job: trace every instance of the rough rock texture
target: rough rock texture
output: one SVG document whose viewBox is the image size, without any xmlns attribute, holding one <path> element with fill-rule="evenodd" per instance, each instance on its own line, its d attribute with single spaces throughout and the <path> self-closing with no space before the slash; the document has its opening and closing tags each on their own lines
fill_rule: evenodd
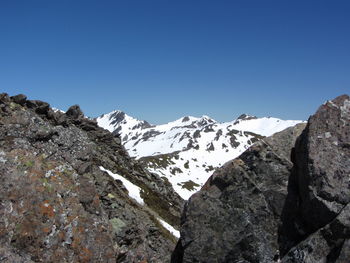
<svg viewBox="0 0 350 263">
<path fill-rule="evenodd" d="M 344 95 L 322 105 L 315 115 L 311 116 L 305 129 L 302 125 L 284 131 L 255 144 L 238 158 L 226 164 L 210 178 L 203 189 L 192 197 L 186 205 L 182 216 L 181 237 L 172 256 L 172 262 L 255 262 L 314 263 L 318 262 L 331 263 L 350 263 L 350 134 L 350 96 Z M 301 134 L 295 142 L 296 137 Z"/>
<path fill-rule="evenodd" d="M 175 238 L 157 221 L 158 216 L 175 226 L 179 223 L 180 210 L 183 202 L 167 182 L 155 175 L 147 172 L 135 161 L 128 156 L 117 137 L 97 126 L 96 122 L 86 119 L 78 106 L 72 106 L 66 113 L 54 112 L 47 103 L 40 101 L 32 101 L 21 95 L 10 97 L 6 94 L 0 94 L 0 262 L 162 262 L 166 261 L 175 245 Z M 131 198 L 122 183 L 113 179 L 99 168 L 101 166 L 124 177 L 142 189 L 141 195 L 146 205 L 141 205 Z"/>
<path fill-rule="evenodd" d="M 272 262 L 278 255 L 278 238 L 275 232 L 280 222 L 280 218 L 287 193 L 287 184 L 292 166 L 291 162 L 284 152 L 274 151 L 276 145 L 282 144 L 291 150 L 293 143 L 305 125 L 301 124 L 295 127 L 289 128 L 273 137 L 257 143 L 250 148 L 238 158 L 226 164 L 211 176 L 201 191 L 193 195 L 186 205 L 183 213 L 181 231 L 181 237 L 172 258 L 172 262 Z M 268 144 L 275 143 L 274 147 Z M 287 144 L 285 141 L 292 142 Z"/>
<path fill-rule="evenodd" d="M 292 157 L 295 164 L 290 179 L 288 196 L 283 214 L 283 225 L 280 230 L 281 252 L 284 254 L 300 241 L 305 240 L 289 252 L 287 262 L 349 262 L 350 257 L 343 261 L 339 257 L 338 261 L 334 260 L 340 252 L 349 254 L 349 221 L 350 215 L 349 211 L 350 191 L 350 102 L 349 96 L 344 95 L 322 105 L 314 115 L 310 117 L 306 128 L 298 139 Z M 305 249 L 310 252 L 305 253 Z"/>
</svg>

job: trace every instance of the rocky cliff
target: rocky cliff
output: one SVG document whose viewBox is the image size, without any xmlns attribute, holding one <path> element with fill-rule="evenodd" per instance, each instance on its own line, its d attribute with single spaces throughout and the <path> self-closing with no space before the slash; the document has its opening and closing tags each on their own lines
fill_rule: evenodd
<svg viewBox="0 0 350 263">
<path fill-rule="evenodd" d="M 201 190 L 192 196 L 185 206 L 181 224 L 181 237 L 172 256 L 172 262 L 284 262 L 288 263 L 315 262 L 333 262 L 342 263 L 349 262 L 350 254 L 350 211 L 349 206 L 350 186 L 349 182 L 350 170 L 350 96 L 344 95 L 322 105 L 308 121 L 306 127 L 302 124 L 276 134 L 257 143 L 236 159 L 227 163 L 212 175 Z"/>
<path fill-rule="evenodd" d="M 6 94 L 0 94 L 0 262 L 167 262 L 177 240 L 164 226 L 166 222 L 176 227 L 179 223 L 183 201 L 173 190 L 170 184 L 156 175 L 146 171 L 135 161 L 130 158 L 120 143 L 120 138 L 97 126 L 96 122 L 86 119 L 78 106 L 73 106 L 65 113 L 53 111 L 47 102 L 29 100 L 23 95 L 10 97 Z M 110 175 L 120 176 L 121 180 L 115 180 Z"/>
</svg>

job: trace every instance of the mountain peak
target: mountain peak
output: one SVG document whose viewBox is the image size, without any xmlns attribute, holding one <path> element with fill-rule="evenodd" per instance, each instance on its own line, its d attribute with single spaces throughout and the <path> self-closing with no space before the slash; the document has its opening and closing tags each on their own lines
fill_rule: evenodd
<svg viewBox="0 0 350 263">
<path fill-rule="evenodd" d="M 107 114 L 104 114 L 97 118 L 98 125 L 110 131 L 111 132 L 119 133 L 120 132 L 122 128 L 126 130 L 128 130 L 143 129 L 152 127 L 152 125 L 146 121 L 139 120 L 128 115 L 124 112 L 120 110 L 115 110 Z"/>
<path fill-rule="evenodd" d="M 245 114 L 241 114 L 234 122 L 234 126 L 235 125 L 241 122 L 241 121 L 245 121 L 249 120 L 258 119 L 256 116 L 247 114 L 243 113 Z"/>
<path fill-rule="evenodd" d="M 245 114 L 246 113 L 242 114 L 235 120 L 246 120 L 257 119 L 257 117 L 253 115 Z"/>
</svg>

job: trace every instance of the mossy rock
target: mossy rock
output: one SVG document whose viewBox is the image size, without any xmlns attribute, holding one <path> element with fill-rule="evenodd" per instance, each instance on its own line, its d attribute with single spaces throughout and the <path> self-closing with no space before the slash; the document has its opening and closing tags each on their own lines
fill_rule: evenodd
<svg viewBox="0 0 350 263">
<path fill-rule="evenodd" d="M 122 229 L 122 228 L 126 226 L 126 223 L 120 219 L 118 218 L 113 218 L 108 221 L 111 223 L 114 233 L 119 233 Z"/>
</svg>

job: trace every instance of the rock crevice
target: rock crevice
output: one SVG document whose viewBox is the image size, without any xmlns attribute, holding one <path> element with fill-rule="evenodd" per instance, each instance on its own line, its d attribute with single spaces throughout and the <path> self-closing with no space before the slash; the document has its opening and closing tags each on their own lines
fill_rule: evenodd
<svg viewBox="0 0 350 263">
<path fill-rule="evenodd" d="M 350 254 L 349 202 L 350 198 L 350 149 L 346 146 L 350 141 L 350 96 L 344 95 L 322 105 L 314 115 L 310 117 L 306 126 L 301 124 L 278 133 L 255 144 L 236 159 L 226 164 L 212 175 L 202 189 L 190 198 L 182 215 L 181 236 L 172 257 L 172 262 L 268 262 L 303 263 L 330 262 L 344 263 L 349 262 Z"/>
</svg>

